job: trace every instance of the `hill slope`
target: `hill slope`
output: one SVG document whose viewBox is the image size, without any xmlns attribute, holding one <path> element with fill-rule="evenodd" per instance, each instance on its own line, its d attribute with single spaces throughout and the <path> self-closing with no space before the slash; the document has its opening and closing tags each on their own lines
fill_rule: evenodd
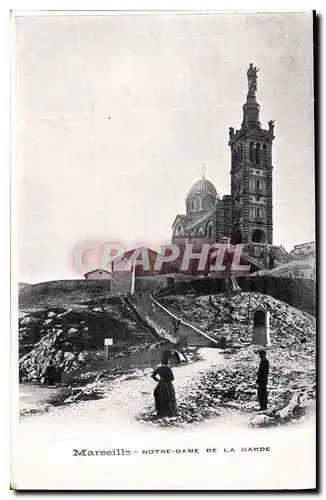
<svg viewBox="0 0 326 500">
<path fill-rule="evenodd" d="M 314 401 L 316 389 L 315 368 L 316 324 L 314 317 L 269 296 L 258 293 L 246 293 L 242 292 L 232 297 L 222 294 L 211 296 L 199 296 L 193 293 L 185 295 L 178 294 L 161 297 L 161 301 L 179 317 L 195 326 L 216 339 L 226 338 L 226 348 L 223 352 L 228 364 L 219 368 L 209 367 L 190 383 L 186 394 L 182 394 L 178 400 L 179 412 L 172 422 L 161 422 L 162 426 L 185 422 L 197 422 L 220 413 L 220 408 L 230 407 L 239 411 L 252 413 L 258 407 L 256 382 L 259 359 L 257 354 L 259 346 L 251 345 L 251 328 L 248 324 L 248 314 L 249 296 L 251 311 L 259 304 L 265 306 L 270 312 L 270 327 L 271 345 L 267 349 L 267 356 L 270 362 L 269 391 L 269 410 L 260 425 L 277 425 L 294 416 L 291 407 L 292 402 L 298 418 L 306 411 L 308 405 Z M 144 415 L 145 420 L 153 420 L 153 414 Z"/>
<path fill-rule="evenodd" d="M 63 307 L 69 307 L 78 304 L 82 304 L 88 301 L 93 301 L 109 297 L 113 295 L 110 291 L 110 282 L 103 280 L 89 280 L 81 279 L 79 280 L 62 280 L 45 282 L 34 284 L 28 284 L 19 287 L 19 309 L 23 311 L 26 310 L 32 310 L 44 308 Z"/>
<path fill-rule="evenodd" d="M 315 315 L 316 289 L 314 280 L 299 279 L 268 276 L 244 276 L 237 278 L 237 283 L 244 292 L 259 292 L 283 301 L 292 306 L 307 312 L 312 315 Z M 179 282 L 157 293 L 157 297 L 163 297 L 171 295 L 189 294 L 202 295 L 209 295 L 229 292 L 228 280 L 221 278 L 204 278 L 190 281 Z"/>
<path fill-rule="evenodd" d="M 276 342 L 284 347 L 299 345 L 303 339 L 309 339 L 315 343 L 315 318 L 309 314 L 292 307 L 281 301 L 260 293 L 247 293 L 243 292 L 232 296 L 221 294 L 209 296 L 205 295 L 198 295 L 189 293 L 185 295 L 177 294 L 171 294 L 160 298 L 162 304 L 168 308 L 183 320 L 193 325 L 214 338 L 218 339 L 222 336 L 226 338 L 230 345 L 237 346 L 247 345 L 251 340 L 251 324 L 253 310 L 259 305 L 263 306 L 270 311 L 270 332 L 272 344 Z"/>
</svg>

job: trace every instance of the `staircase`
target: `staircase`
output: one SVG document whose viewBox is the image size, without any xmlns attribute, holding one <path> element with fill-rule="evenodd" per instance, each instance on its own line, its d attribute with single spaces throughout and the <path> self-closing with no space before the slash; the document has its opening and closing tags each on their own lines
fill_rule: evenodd
<svg viewBox="0 0 326 500">
<path fill-rule="evenodd" d="M 145 293 L 135 293 L 129 297 L 129 302 L 133 305 L 140 316 L 152 327 L 156 328 L 156 330 L 163 330 L 167 336 L 176 342 L 178 339 L 174 336 L 173 319 L 179 319 L 167 309 L 157 301 L 151 294 Z M 213 339 L 195 327 L 181 320 L 180 336 L 186 335 L 189 346 L 204 347 L 217 347 L 217 342 Z M 162 336 L 164 339 L 164 334 L 162 331 Z"/>
</svg>

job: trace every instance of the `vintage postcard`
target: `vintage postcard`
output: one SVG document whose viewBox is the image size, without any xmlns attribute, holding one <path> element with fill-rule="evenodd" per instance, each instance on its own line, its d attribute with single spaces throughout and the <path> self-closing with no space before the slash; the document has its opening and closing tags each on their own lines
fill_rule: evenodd
<svg viewBox="0 0 326 500">
<path fill-rule="evenodd" d="M 12 372 L 11 487 L 16 490 L 300 490 L 316 488 L 316 287 L 313 14 L 309 12 L 61 12 L 13 12 L 12 19 Z"/>
</svg>

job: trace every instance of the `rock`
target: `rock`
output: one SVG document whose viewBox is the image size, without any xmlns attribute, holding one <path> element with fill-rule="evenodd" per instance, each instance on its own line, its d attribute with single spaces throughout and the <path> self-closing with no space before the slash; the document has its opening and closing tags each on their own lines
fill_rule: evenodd
<svg viewBox="0 0 326 500">
<path fill-rule="evenodd" d="M 257 415 L 251 420 L 250 425 L 254 427 L 262 427 L 269 426 L 275 423 L 275 419 L 264 414 L 261 414 Z"/>
<path fill-rule="evenodd" d="M 297 393 L 295 393 L 292 397 L 289 404 L 278 413 L 278 417 L 279 416 L 281 420 L 285 420 L 291 417 L 296 407 L 299 406 L 299 394 Z"/>
<path fill-rule="evenodd" d="M 67 361 L 71 361 L 75 359 L 75 355 L 71 352 L 65 352 L 64 355 L 64 360 Z"/>
<path fill-rule="evenodd" d="M 82 351 L 80 354 L 79 352 L 78 358 L 77 358 L 79 362 L 84 363 L 85 361 L 85 355 Z"/>
<path fill-rule="evenodd" d="M 30 370 L 28 374 L 29 376 L 29 380 L 37 380 L 38 376 L 38 374 L 36 370 L 35 369 L 31 369 L 33 370 Z"/>
<path fill-rule="evenodd" d="M 20 322 L 21 325 L 28 325 L 32 322 L 32 318 L 28 316 L 25 316 L 25 318 L 24 316 Z"/>
<path fill-rule="evenodd" d="M 51 323 L 52 323 L 52 318 L 48 318 L 50 319 L 46 319 L 44 322 L 45 325 L 47 325 Z"/>
<path fill-rule="evenodd" d="M 58 350 L 55 356 L 55 360 L 59 365 L 63 361 L 64 355 L 62 350 Z"/>
<path fill-rule="evenodd" d="M 78 329 L 77 329 L 73 327 L 68 330 L 68 334 L 70 335 L 74 334 L 78 332 Z"/>
<path fill-rule="evenodd" d="M 47 318 L 53 318 L 56 314 L 52 311 L 51 311 L 47 314 Z"/>
<path fill-rule="evenodd" d="M 63 402 L 67 403 L 71 403 L 76 402 L 82 400 L 86 400 L 99 399 L 105 397 L 105 390 L 103 385 L 98 382 L 87 384 L 87 385 L 74 391 L 72 391 L 72 394 Z"/>
</svg>

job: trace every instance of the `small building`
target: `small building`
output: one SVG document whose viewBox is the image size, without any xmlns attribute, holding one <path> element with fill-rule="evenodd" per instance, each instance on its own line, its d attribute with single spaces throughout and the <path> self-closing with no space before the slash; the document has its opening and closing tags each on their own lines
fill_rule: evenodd
<svg viewBox="0 0 326 500">
<path fill-rule="evenodd" d="M 289 262 L 276 267 L 272 269 L 264 269 L 254 274 L 256 275 L 274 276 L 294 278 L 298 278 L 311 279 L 315 280 L 316 277 L 315 260 L 313 257 L 299 260 L 293 260 Z"/>
<path fill-rule="evenodd" d="M 111 272 L 101 268 L 99 268 L 88 272 L 84 274 L 85 279 L 90 280 L 111 280 Z"/>
<path fill-rule="evenodd" d="M 311 241 L 306 243 L 295 245 L 292 251 L 290 252 L 293 258 L 298 259 L 303 259 L 315 255 L 316 249 L 315 245 L 315 241 Z"/>
</svg>

